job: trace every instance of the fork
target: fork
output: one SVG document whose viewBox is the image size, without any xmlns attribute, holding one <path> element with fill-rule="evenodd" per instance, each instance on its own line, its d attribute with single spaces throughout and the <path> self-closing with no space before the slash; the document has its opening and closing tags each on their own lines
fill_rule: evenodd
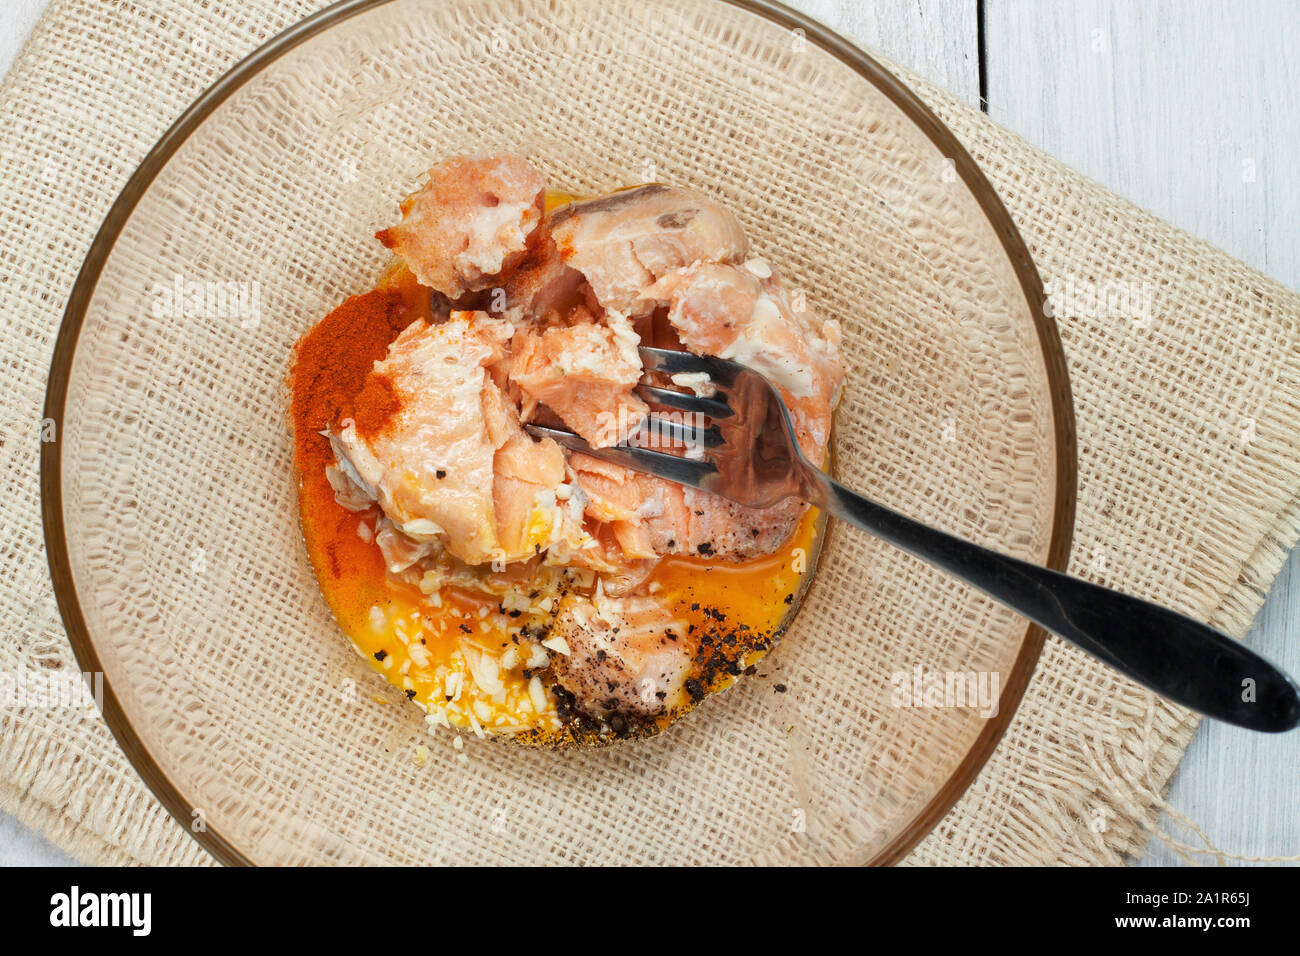
<svg viewBox="0 0 1300 956">
<path fill-rule="evenodd" d="M 727 360 L 672 350 L 640 347 L 644 370 L 665 375 L 706 373 L 717 391 L 712 398 L 641 383 L 636 392 L 650 404 L 688 413 L 689 422 L 654 413 L 641 428 L 686 448 L 686 455 L 627 445 L 594 449 L 572 431 L 529 425 L 531 432 L 588 455 L 700 489 L 751 508 L 767 508 L 793 495 L 947 572 L 1159 694 L 1210 717 L 1256 731 L 1279 732 L 1300 726 L 1300 694 L 1294 681 L 1269 661 L 1209 626 L 1159 605 L 994 551 L 920 523 L 853 492 L 810 463 L 799 448 L 790 414 L 776 388 L 758 372 Z"/>
</svg>

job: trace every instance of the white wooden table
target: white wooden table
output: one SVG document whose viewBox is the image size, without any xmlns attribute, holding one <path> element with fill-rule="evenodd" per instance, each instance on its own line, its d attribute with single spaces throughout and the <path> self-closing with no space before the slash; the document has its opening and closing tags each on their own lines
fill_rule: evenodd
<svg viewBox="0 0 1300 956">
<path fill-rule="evenodd" d="M 1300 287 L 1300 243 L 1294 242 L 1294 225 L 1300 221 L 1300 185 L 1293 175 L 1293 150 L 1300 145 L 1300 62 L 1292 53 L 1300 43 L 1300 4 L 1289 0 L 824 0 L 793 0 L 793 5 L 955 92 L 973 104 L 983 102 L 992 117 L 1078 170 L 1183 228 L 1203 237 L 1292 288 Z M 1171 787 L 1170 804 L 1194 820 L 1216 846 L 1251 857 L 1300 855 L 1300 734 L 1269 738 L 1206 722 L 1200 729 Z M 1300 559 L 1293 553 L 1246 641 L 1293 673 L 1300 673 Z M 64 853 L 0 813 L 0 864 L 71 863 Z M 47 0 L 4 0 L 0 5 L 0 72 L 7 70 Z M 1157 840 L 1151 841 L 1140 865 L 1180 862 Z"/>
</svg>

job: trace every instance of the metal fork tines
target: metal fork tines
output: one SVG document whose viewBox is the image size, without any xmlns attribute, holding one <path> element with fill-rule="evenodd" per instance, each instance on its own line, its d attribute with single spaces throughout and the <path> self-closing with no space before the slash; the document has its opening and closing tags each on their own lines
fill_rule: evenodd
<svg viewBox="0 0 1300 956">
<path fill-rule="evenodd" d="M 818 497 L 802 475 L 809 466 L 799 451 L 785 406 L 775 388 L 756 372 L 731 361 L 672 350 L 644 347 L 639 349 L 645 372 L 669 377 L 687 374 L 717 390 L 712 398 L 643 382 L 635 390 L 653 409 L 630 439 L 614 447 L 592 448 L 584 439 L 570 431 L 533 425 L 526 426 L 535 436 L 552 438 L 562 446 L 639 471 L 706 490 L 749 507 L 767 507 L 793 495 L 815 502 Z"/>
</svg>

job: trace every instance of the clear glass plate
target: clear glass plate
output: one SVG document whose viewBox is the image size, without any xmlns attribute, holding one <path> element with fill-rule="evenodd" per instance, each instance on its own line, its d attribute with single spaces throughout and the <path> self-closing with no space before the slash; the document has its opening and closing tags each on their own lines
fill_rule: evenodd
<svg viewBox="0 0 1300 956">
<path fill-rule="evenodd" d="M 929 831 L 972 781 L 1012 716 L 1041 648 L 1042 633 L 983 597 L 852 529 L 833 525 L 805 603 L 766 666 L 773 676 L 742 681 L 657 738 L 599 751 L 554 753 L 470 738 L 464 760 L 351 651 L 326 609 L 302 549 L 295 504 L 284 376 L 294 340 L 340 300 L 373 284 L 385 252 L 370 238 L 436 159 L 455 152 L 520 151 L 555 185 L 581 195 L 654 179 L 702 188 L 736 209 L 757 247 L 821 313 L 841 319 L 849 372 L 835 440 L 839 477 L 852 487 L 923 520 L 1026 558 L 1063 569 L 1072 526 L 1075 465 L 1070 399 L 1061 348 L 1028 253 L 997 196 L 953 135 L 889 72 L 825 29 L 777 5 L 616 0 L 361 1 L 332 7 L 265 45 L 203 96 L 151 152 L 110 213 L 71 296 L 52 369 L 48 403 L 61 439 L 43 450 L 47 542 L 59 604 L 82 668 L 106 673 L 105 717 L 136 767 L 171 812 L 221 861 L 265 863 L 891 863 Z M 909 690 L 918 673 L 981 678 L 994 694 L 984 707 L 929 705 Z"/>
</svg>

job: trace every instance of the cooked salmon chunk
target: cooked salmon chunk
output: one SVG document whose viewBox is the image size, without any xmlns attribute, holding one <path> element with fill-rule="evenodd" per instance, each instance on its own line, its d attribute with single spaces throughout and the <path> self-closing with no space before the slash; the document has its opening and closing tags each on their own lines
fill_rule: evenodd
<svg viewBox="0 0 1300 956">
<path fill-rule="evenodd" d="M 646 425 L 652 408 L 640 396 L 642 343 L 733 360 L 761 372 L 780 391 L 791 411 L 799 444 L 812 462 L 823 463 L 843 376 L 837 323 L 821 319 L 753 252 L 738 218 L 712 198 L 691 189 L 651 183 L 582 201 L 548 190 L 538 171 L 518 156 L 453 157 L 430 169 L 427 183 L 401 204 L 402 221 L 375 234 L 396 255 L 381 282 L 402 310 L 383 323 L 384 338 L 362 352 L 332 326 L 322 355 L 349 352 L 329 406 L 311 419 L 315 483 L 342 508 L 344 542 L 328 558 L 342 568 L 364 542 L 357 565 L 392 586 L 387 603 L 366 595 L 365 626 L 382 645 L 368 653 L 421 707 L 475 733 L 563 732 L 580 741 L 627 736 L 665 724 L 754 663 L 776 638 L 803 572 L 793 557 L 815 534 L 798 499 L 759 510 L 602 460 L 597 450 L 630 442 L 693 457 L 690 450 Z M 527 424 L 568 428 L 592 446 L 586 455 L 531 436 Z M 655 372 L 647 383 L 710 396 L 717 388 L 705 373 L 665 377 Z M 745 562 L 767 556 L 747 567 L 718 568 L 712 561 Z M 429 624 L 436 641 L 411 638 Z"/>
<path fill-rule="evenodd" d="M 396 410 L 373 434 L 363 435 L 352 421 L 338 423 L 337 444 L 341 464 L 361 487 L 370 491 L 397 531 L 416 541 L 437 541 L 455 557 L 473 564 L 527 559 L 566 533 L 565 518 L 554 493 L 565 477 L 564 453 L 550 440 L 536 441 L 521 430 L 516 411 L 493 379 L 489 368 L 502 358 L 511 327 L 482 313 L 456 312 L 443 325 L 412 324 L 391 344 L 387 356 L 375 366 L 370 376 L 386 384 L 396 398 Z"/>
<path fill-rule="evenodd" d="M 825 457 L 833 411 L 844 375 L 838 350 L 839 324 L 822 320 L 805 307 L 798 310 L 776 273 L 758 259 L 745 264 L 701 263 L 670 271 L 644 291 L 647 298 L 667 309 L 667 317 L 685 347 L 698 353 L 729 358 L 759 370 L 776 385 L 790 409 L 800 445 L 809 459 L 820 464 Z M 630 559 L 641 557 L 647 545 L 657 554 L 693 554 L 740 560 L 773 552 L 790 534 L 806 507 L 794 498 L 765 509 L 746 508 L 715 495 L 574 454 L 569 458 L 577 481 L 589 499 L 587 515 L 611 525 Z M 698 388 L 708 383 L 689 383 Z"/>
<path fill-rule="evenodd" d="M 369 447 L 345 430 L 336 480 L 350 508 L 365 500 L 350 485 L 373 491 L 398 531 L 416 539 L 434 534 L 462 561 L 523 560 L 539 548 L 586 535 L 582 550 L 562 548 L 564 558 L 608 576 L 616 590 L 643 576 L 645 562 L 669 553 L 743 560 L 779 548 L 804 511 L 802 503 L 790 500 L 768 509 L 747 509 L 710 494 L 583 456 L 569 455 L 567 469 L 582 497 L 559 509 L 554 493 L 564 484 L 565 456 L 553 443 L 535 443 L 520 431 L 519 421 L 550 421 L 572 429 L 596 448 L 622 443 L 638 432 L 649 407 L 633 392 L 642 375 L 637 327 L 661 321 L 680 345 L 698 353 L 732 359 L 759 370 L 779 388 L 791 411 L 800 445 L 812 461 L 822 461 L 843 372 L 838 353 L 838 326 L 798 306 L 771 267 L 751 257 L 743 230 L 731 212 L 692 190 L 652 184 L 558 207 L 545 217 L 526 255 L 497 275 L 507 293 L 501 320 L 477 312 L 472 322 L 451 321 L 444 332 L 410 334 L 426 348 L 409 358 L 406 333 L 376 372 L 411 390 L 407 419 L 423 407 L 427 420 L 408 424 Z M 496 192 L 530 207 L 543 184 L 507 156 L 490 160 L 452 160 L 440 165 L 405 219 L 415 251 L 439 246 L 437 208 L 460 224 L 482 211 L 487 190 L 466 187 L 510 173 L 524 187 Z M 465 393 L 435 408 L 429 376 L 449 375 Z M 691 380 L 674 384 L 706 392 L 711 383 Z M 453 461 L 454 469 L 437 464 L 440 455 Z M 428 480 L 429 468 L 448 477 Z"/>
<path fill-rule="evenodd" d="M 545 550 L 569 532 L 568 516 L 556 497 L 557 490 L 565 481 L 566 469 L 563 451 L 551 439 L 535 440 L 520 429 L 514 427 L 494 455 L 493 499 L 503 560 L 509 562 L 525 559 Z"/>
<path fill-rule="evenodd" d="M 691 189 L 654 184 L 619 191 L 596 199 L 571 203 L 556 209 L 549 219 L 549 231 L 565 263 L 583 275 L 601 306 L 633 317 L 648 313 L 653 305 L 642 296 L 645 289 L 671 270 L 701 262 L 731 262 L 745 259 L 749 246 L 744 230 L 731 211 Z"/>
<path fill-rule="evenodd" d="M 637 349 L 637 336 L 630 328 L 587 322 L 569 327 L 552 327 L 539 332 L 525 331 L 513 339 L 514 360 L 509 377 L 530 401 L 548 406 L 569 427 L 595 447 L 608 447 L 622 442 L 637 431 L 649 407 L 632 393 L 643 372 Z"/>
<path fill-rule="evenodd" d="M 401 203 L 402 222 L 377 233 L 376 237 L 405 261 L 417 280 L 454 301 L 467 293 L 491 287 L 501 274 L 510 271 L 522 261 L 543 215 L 544 182 L 537 170 L 518 156 L 504 155 L 486 158 L 454 157 L 441 162 L 429 172 L 427 185 Z"/>
<path fill-rule="evenodd" d="M 580 273 L 565 262 L 549 233 L 548 225 L 553 212 L 544 221 L 541 231 L 542 235 L 535 247 L 517 269 L 504 278 L 502 287 L 505 295 L 503 316 L 517 327 L 558 323 L 577 303 L 586 302 L 588 290 Z"/>
<path fill-rule="evenodd" d="M 568 594 L 561 603 L 550 633 L 559 650 L 552 659 L 557 682 L 575 698 L 575 705 L 585 713 L 600 717 L 623 715 L 653 716 L 681 704 L 695 649 L 684 625 L 660 601 L 648 596 L 615 598 L 599 593 L 591 598 Z"/>
<path fill-rule="evenodd" d="M 668 317 L 686 347 L 696 353 L 729 359 L 754 369 L 776 385 L 792 414 L 801 448 L 812 461 L 820 464 L 828 439 L 832 413 L 844 375 L 838 348 L 840 336 L 838 322 L 823 321 L 805 307 L 797 310 L 779 277 L 759 259 L 741 266 L 703 262 L 670 272 L 647 290 L 646 295 L 668 307 Z"/>
<path fill-rule="evenodd" d="M 569 459 L 575 482 L 588 499 L 585 514 L 593 520 L 606 523 L 626 559 L 641 559 L 648 555 L 679 554 L 709 556 L 736 562 L 775 551 L 786 539 L 807 506 L 795 498 L 766 509 L 746 508 L 707 492 L 684 486 L 584 455 L 572 454 Z"/>
</svg>

